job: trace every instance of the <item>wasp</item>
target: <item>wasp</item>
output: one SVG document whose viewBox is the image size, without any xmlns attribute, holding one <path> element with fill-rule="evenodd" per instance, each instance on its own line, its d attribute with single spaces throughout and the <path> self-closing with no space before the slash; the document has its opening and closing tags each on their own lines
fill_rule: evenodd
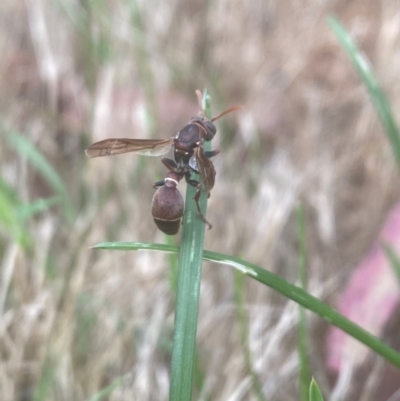
<svg viewBox="0 0 400 401">
<path fill-rule="evenodd" d="M 93 144 L 86 149 L 86 155 L 91 158 L 115 155 L 131 152 L 136 154 L 148 156 L 161 156 L 173 149 L 174 159 L 164 157 L 161 161 L 169 171 L 164 179 L 154 183 L 153 187 L 157 189 L 152 202 L 152 214 L 155 222 L 159 229 L 169 235 L 175 235 L 179 230 L 180 222 L 184 212 L 184 202 L 182 196 L 177 188 L 179 181 L 184 178 L 189 185 L 197 188 L 194 198 L 200 217 L 210 230 L 212 226 L 201 211 L 199 200 L 203 189 L 209 195 L 214 186 L 216 173 L 214 165 L 210 159 L 219 153 L 219 150 L 204 151 L 204 143 L 213 139 L 217 131 L 214 121 L 231 112 L 243 108 L 239 106 L 234 106 L 229 108 L 215 117 L 208 119 L 202 107 L 202 95 L 200 91 L 196 90 L 200 110 L 198 116 L 192 117 L 187 125 L 180 130 L 176 136 L 166 139 L 145 139 L 115 138 L 105 139 Z M 201 182 L 193 178 L 193 172 L 201 176 Z"/>
</svg>

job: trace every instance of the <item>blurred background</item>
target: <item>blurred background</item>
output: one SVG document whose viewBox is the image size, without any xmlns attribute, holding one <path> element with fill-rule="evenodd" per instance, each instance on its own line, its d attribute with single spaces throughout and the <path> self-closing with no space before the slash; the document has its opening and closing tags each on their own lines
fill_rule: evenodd
<svg viewBox="0 0 400 401">
<path fill-rule="evenodd" d="M 214 225 L 206 234 L 204 248 L 244 258 L 297 284 L 298 255 L 295 211 L 299 202 L 305 207 L 309 292 L 346 312 L 346 305 L 366 300 L 350 284 L 367 283 L 363 294 L 374 292 L 362 315 L 369 314 L 369 330 L 391 342 L 398 332 L 398 289 L 383 257 L 368 278 L 354 276 L 371 257 L 372 247 L 386 221 L 389 225 L 400 196 L 399 176 L 390 146 L 363 85 L 327 24 L 327 16 L 338 15 L 370 60 L 397 116 L 400 104 L 400 8 L 397 0 L 268 1 L 98 0 L 3 0 L 0 5 L 0 110 L 1 116 L 0 181 L 0 388 L 1 400 L 85 400 L 121 378 L 108 400 L 167 400 L 174 314 L 174 294 L 170 276 L 177 259 L 161 253 L 94 251 L 88 247 L 103 241 L 166 242 L 167 238 L 156 228 L 151 215 L 152 183 L 165 177 L 166 170 L 158 158 L 127 155 L 88 160 L 83 151 L 90 143 L 111 137 L 168 138 L 175 135 L 198 111 L 195 89 L 209 89 L 214 116 L 232 105 L 243 104 L 244 109 L 219 119 L 212 147 L 222 152 L 213 159 L 218 174 L 208 206 L 207 217 Z M 238 326 L 232 269 L 204 263 L 198 334 L 199 364 L 195 400 L 256 400 Z M 245 282 L 245 302 L 252 360 L 266 400 L 298 400 L 297 305 L 248 278 Z M 400 373 L 365 351 L 344 353 L 343 340 L 334 341 L 328 325 L 310 314 L 308 322 L 312 371 L 328 400 L 386 400 L 399 389 Z M 399 235 L 394 229 L 387 239 L 394 245 Z M 180 244 L 180 233 L 168 243 Z M 385 319 L 378 304 L 386 306 Z"/>
</svg>

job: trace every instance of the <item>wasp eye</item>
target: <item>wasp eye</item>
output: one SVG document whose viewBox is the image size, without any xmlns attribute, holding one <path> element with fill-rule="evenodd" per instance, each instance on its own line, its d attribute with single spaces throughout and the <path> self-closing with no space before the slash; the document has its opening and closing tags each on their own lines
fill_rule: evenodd
<svg viewBox="0 0 400 401">
<path fill-rule="evenodd" d="M 214 124 L 210 121 L 205 121 L 205 125 L 207 129 L 207 134 L 205 140 L 208 141 L 212 140 L 215 135 L 217 130 Z"/>
</svg>

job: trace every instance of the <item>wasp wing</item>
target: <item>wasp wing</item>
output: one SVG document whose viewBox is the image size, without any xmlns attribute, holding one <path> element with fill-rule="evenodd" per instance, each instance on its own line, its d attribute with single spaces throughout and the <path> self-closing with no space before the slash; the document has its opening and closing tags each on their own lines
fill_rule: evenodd
<svg viewBox="0 0 400 401">
<path fill-rule="evenodd" d="M 164 139 L 166 140 L 140 139 L 118 138 L 110 138 L 94 143 L 86 149 L 86 155 L 91 158 L 121 154 L 131 152 L 137 154 L 149 156 L 158 156 L 166 154 L 171 148 L 174 142 L 174 138 Z"/>
<path fill-rule="evenodd" d="M 190 168 L 197 173 L 200 173 L 199 170 L 197 163 L 197 159 L 195 154 L 193 154 L 193 156 L 189 159 L 189 163 L 188 163 Z"/>
<path fill-rule="evenodd" d="M 194 151 L 194 156 L 190 159 L 193 159 L 192 163 L 193 167 L 196 166 L 196 169 L 199 173 L 202 179 L 205 191 L 209 193 L 213 187 L 215 183 L 216 170 L 211 160 L 205 155 L 204 150 L 202 145 L 198 145 Z"/>
</svg>

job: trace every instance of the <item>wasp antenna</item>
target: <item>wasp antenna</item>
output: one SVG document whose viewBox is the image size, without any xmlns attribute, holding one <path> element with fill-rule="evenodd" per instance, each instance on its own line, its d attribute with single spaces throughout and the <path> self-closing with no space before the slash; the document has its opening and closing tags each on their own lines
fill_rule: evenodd
<svg viewBox="0 0 400 401">
<path fill-rule="evenodd" d="M 211 119 L 211 122 L 213 122 L 218 119 L 227 114 L 234 111 L 243 109 L 243 107 L 241 106 L 233 106 L 216 116 Z"/>
<path fill-rule="evenodd" d="M 202 106 L 202 95 L 201 91 L 197 89 L 196 91 L 197 99 L 198 97 L 198 102 L 200 110 L 199 114 L 201 115 L 199 116 L 205 116 L 205 112 Z"/>
<path fill-rule="evenodd" d="M 195 90 L 198 100 L 199 107 L 201 111 L 204 111 L 202 107 L 202 95 L 201 91 L 197 89 L 196 92 Z"/>
</svg>

